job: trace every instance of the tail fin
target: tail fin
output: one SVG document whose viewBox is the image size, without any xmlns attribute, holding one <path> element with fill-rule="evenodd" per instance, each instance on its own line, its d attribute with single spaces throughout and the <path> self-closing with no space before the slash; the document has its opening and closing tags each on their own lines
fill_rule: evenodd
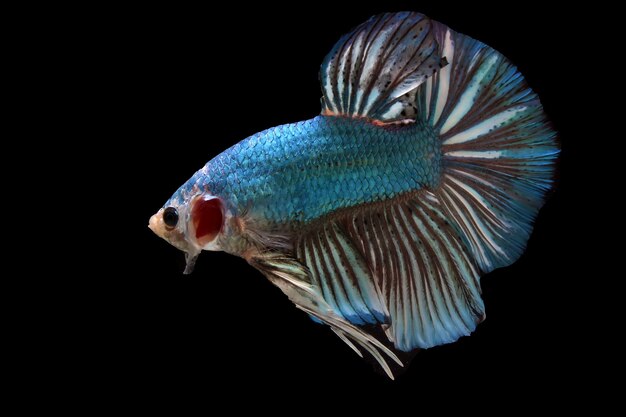
<svg viewBox="0 0 626 417">
<path fill-rule="evenodd" d="M 517 68 L 498 52 L 483 43 L 453 31 L 441 24 L 433 22 L 433 31 L 439 45 L 439 53 L 450 63 L 420 86 L 416 98 L 419 115 L 430 123 L 441 136 L 444 173 L 437 195 L 450 217 L 463 233 L 465 239 L 481 269 L 486 272 L 512 263 L 522 254 L 531 231 L 533 221 L 544 201 L 545 195 L 552 187 L 556 161 L 559 151 L 555 132 L 550 126 L 537 96 L 529 87 Z"/>
</svg>

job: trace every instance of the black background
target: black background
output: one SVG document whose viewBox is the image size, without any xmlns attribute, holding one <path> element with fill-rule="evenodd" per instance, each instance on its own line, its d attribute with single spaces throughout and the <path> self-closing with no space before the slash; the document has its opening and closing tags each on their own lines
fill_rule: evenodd
<svg viewBox="0 0 626 417">
<path fill-rule="evenodd" d="M 577 167 L 584 154 L 581 136 L 574 124 L 580 107 L 571 84 L 576 75 L 563 68 L 576 57 L 570 37 L 585 16 L 550 10 L 537 3 L 513 11 L 468 5 L 460 7 L 443 3 L 386 2 L 377 6 L 317 4 L 307 8 L 225 5 L 226 11 L 155 7 L 115 11 L 105 24 L 98 46 L 103 53 L 102 63 L 104 95 L 115 103 L 106 109 L 108 140 L 116 155 L 109 170 L 107 206 L 123 225 L 104 232 L 117 242 L 92 254 L 90 261 L 95 271 L 107 269 L 109 278 L 99 281 L 94 296 L 106 295 L 97 323 L 98 372 L 114 377 L 118 392 L 133 395 L 142 390 L 165 394 L 181 387 L 191 395 L 216 391 L 208 386 L 216 383 L 220 392 L 243 393 L 263 387 L 279 392 L 296 389 L 323 401 L 349 389 L 375 394 L 409 392 L 416 401 L 438 393 L 444 395 L 469 394 L 480 398 L 501 390 L 521 398 L 554 397 L 553 390 L 579 373 L 581 364 L 572 367 L 569 359 L 582 345 L 578 328 L 586 313 L 576 309 L 572 293 L 583 273 L 579 265 L 574 274 L 572 263 L 579 255 L 576 239 L 584 225 L 571 223 L 567 214 L 581 203 L 573 196 L 578 179 Z M 249 135 L 272 126 L 314 117 L 319 111 L 318 69 L 322 59 L 340 36 L 375 13 L 402 10 L 417 10 L 499 50 L 517 65 L 541 99 L 560 136 L 563 148 L 558 187 L 540 214 L 526 252 L 513 266 L 490 273 L 481 280 L 488 318 L 472 335 L 452 344 L 419 352 L 404 373 L 393 383 L 356 355 L 327 328 L 314 323 L 245 261 L 223 253 L 203 253 L 192 276 L 183 276 L 183 254 L 156 236 L 147 228 L 148 219 L 183 182 L 215 155 Z"/>
</svg>

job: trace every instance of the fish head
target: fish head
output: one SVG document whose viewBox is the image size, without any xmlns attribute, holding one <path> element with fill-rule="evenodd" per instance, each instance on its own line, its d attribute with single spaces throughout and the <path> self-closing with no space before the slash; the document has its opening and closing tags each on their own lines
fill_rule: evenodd
<svg viewBox="0 0 626 417">
<path fill-rule="evenodd" d="M 181 201 L 174 198 L 149 219 L 149 228 L 156 234 L 186 254 L 187 265 L 184 274 L 192 272 L 196 259 L 202 250 L 221 251 L 219 236 L 224 232 L 227 215 L 224 202 L 221 198 L 205 192 L 193 195 Z"/>
</svg>

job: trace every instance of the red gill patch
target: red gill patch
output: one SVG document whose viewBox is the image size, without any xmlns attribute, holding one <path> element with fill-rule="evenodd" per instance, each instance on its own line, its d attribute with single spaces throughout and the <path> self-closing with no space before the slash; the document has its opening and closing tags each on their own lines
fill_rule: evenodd
<svg viewBox="0 0 626 417">
<path fill-rule="evenodd" d="M 221 230 L 223 223 L 222 203 L 219 198 L 213 198 L 202 196 L 196 200 L 192 210 L 192 219 L 195 230 L 195 236 L 197 241 L 200 246 L 203 246 L 215 239 Z"/>
</svg>

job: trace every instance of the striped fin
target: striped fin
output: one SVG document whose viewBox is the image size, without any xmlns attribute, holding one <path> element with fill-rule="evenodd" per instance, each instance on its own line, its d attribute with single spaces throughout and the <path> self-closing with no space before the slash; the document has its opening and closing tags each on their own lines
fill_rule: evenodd
<svg viewBox="0 0 626 417">
<path fill-rule="evenodd" d="M 371 280 L 369 269 L 363 258 L 342 230 L 334 223 L 328 223 L 317 230 L 308 234 L 300 240 L 297 252 L 304 263 L 310 269 L 312 283 L 321 290 L 321 294 L 331 307 L 352 323 L 358 325 L 373 324 L 385 321 L 388 315 L 380 298 L 380 291 L 375 282 Z M 337 278 L 330 280 L 324 279 L 331 276 Z"/>
<path fill-rule="evenodd" d="M 415 88 L 444 64 L 437 52 L 437 47 L 431 29 L 432 21 L 419 13 L 402 12 L 377 15 L 359 26 L 350 33 L 342 37 L 325 58 L 321 66 L 320 77 L 323 95 L 322 100 L 322 114 L 370 118 L 384 123 L 415 120 Z"/>
<path fill-rule="evenodd" d="M 529 87 L 520 72 L 501 54 L 482 43 L 434 22 L 432 32 L 439 46 L 439 53 L 446 58 L 449 64 L 417 89 L 418 117 L 429 122 L 440 135 L 442 146 L 444 173 L 437 195 L 444 207 L 448 216 L 463 233 L 465 241 L 481 269 L 486 272 L 512 263 L 522 254 L 532 229 L 532 223 L 544 201 L 546 192 L 552 188 L 556 160 L 559 151 L 554 132 L 548 122 L 537 96 Z"/>
<path fill-rule="evenodd" d="M 369 353 L 375 359 L 390 378 L 394 379 L 391 369 L 387 363 L 385 357 L 390 359 L 402 368 L 403 364 L 393 352 L 374 337 L 347 320 L 325 301 L 318 286 L 312 279 L 308 268 L 296 259 L 286 253 L 268 251 L 249 256 L 249 263 L 260 271 L 275 285 L 281 289 L 298 308 L 306 312 L 317 321 L 328 324 L 335 333 L 358 354 L 362 356 L 359 348 Z"/>
<path fill-rule="evenodd" d="M 310 269 L 312 286 L 319 288 L 320 295 L 336 314 L 355 325 L 378 323 L 383 326 L 389 339 L 399 351 L 409 351 L 452 342 L 464 335 L 468 335 L 485 316 L 480 291 L 478 272 L 457 232 L 448 222 L 442 206 L 431 192 L 422 192 L 412 198 L 397 202 L 377 205 L 356 211 L 352 210 L 321 224 L 302 236 L 298 242 L 296 257 Z"/>
</svg>

